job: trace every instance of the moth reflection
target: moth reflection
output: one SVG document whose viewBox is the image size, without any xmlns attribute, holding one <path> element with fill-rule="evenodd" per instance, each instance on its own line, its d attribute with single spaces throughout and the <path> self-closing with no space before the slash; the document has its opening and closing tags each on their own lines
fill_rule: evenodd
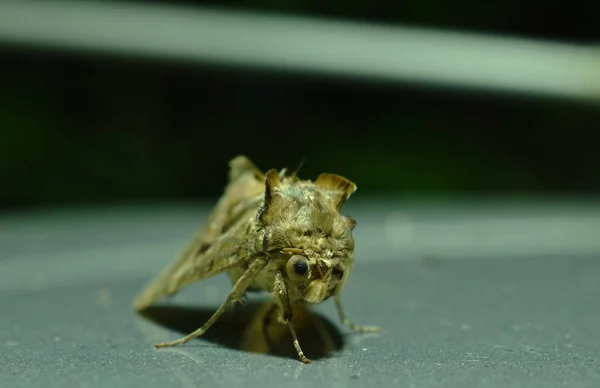
<svg viewBox="0 0 600 388">
<path fill-rule="evenodd" d="M 297 355 L 288 326 L 277 322 L 273 302 L 260 302 L 252 301 L 243 306 L 239 305 L 222 316 L 199 340 L 204 340 L 234 349 L 251 352 L 267 354 L 297 359 Z M 307 357 L 314 359 L 324 358 L 343 347 L 343 339 L 341 334 L 331 322 L 323 317 L 310 311 L 309 306 L 303 303 L 292 305 L 297 334 Z M 196 308 L 176 306 L 155 306 L 148 308 L 141 313 L 144 317 L 170 329 L 184 333 L 192 331 L 201 325 L 214 314 L 214 308 Z"/>
</svg>

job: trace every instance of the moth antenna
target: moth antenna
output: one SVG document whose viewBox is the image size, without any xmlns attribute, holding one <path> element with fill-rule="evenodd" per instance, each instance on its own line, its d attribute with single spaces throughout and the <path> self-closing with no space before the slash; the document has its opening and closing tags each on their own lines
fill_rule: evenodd
<svg viewBox="0 0 600 388">
<path fill-rule="evenodd" d="M 357 189 L 356 184 L 349 180 L 337 174 L 324 173 L 319 175 L 314 184 L 328 191 L 338 210 L 340 210 L 345 202 Z"/>
<path fill-rule="evenodd" d="M 307 157 L 303 156 L 296 168 L 292 169 L 288 168 L 284 168 L 281 173 L 282 177 L 286 178 L 290 178 L 297 177 L 297 175 L 299 171 L 302 167 Z"/>
<path fill-rule="evenodd" d="M 249 171 L 253 173 L 256 179 L 261 180 L 265 179 L 263 174 L 255 165 L 249 158 L 244 155 L 240 155 L 230 160 L 229 165 L 230 169 L 229 174 L 229 180 L 232 181 L 236 179 L 243 174 Z"/>
</svg>

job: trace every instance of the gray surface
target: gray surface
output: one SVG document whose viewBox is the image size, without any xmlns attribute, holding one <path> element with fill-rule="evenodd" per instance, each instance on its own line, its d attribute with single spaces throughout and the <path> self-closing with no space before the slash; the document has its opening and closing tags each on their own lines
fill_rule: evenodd
<svg viewBox="0 0 600 388">
<path fill-rule="evenodd" d="M 0 387 L 45 387 L 78 385 L 86 387 L 307 386 L 340 386 L 465 387 L 600 387 L 600 337 L 598 299 L 600 292 L 600 255 L 591 241 L 599 234 L 597 207 L 576 204 L 554 205 L 436 206 L 381 203 L 377 206 L 349 208 L 358 220 L 358 263 L 343 297 L 349 317 L 360 323 L 380 325 L 384 331 L 379 335 L 351 335 L 338 323 L 332 302 L 317 306 L 314 310 L 333 324 L 345 339 L 343 348 L 307 366 L 292 358 L 247 352 L 202 339 L 176 349 L 153 350 L 151 343 L 178 337 L 179 333 L 133 313 L 129 301 L 155 271 L 172 258 L 202 220 L 204 207 L 143 208 L 61 212 L 5 217 L 0 221 L 0 307 Z M 224 276 L 194 285 L 167 304 L 174 306 L 196 306 L 200 310 L 183 318 L 199 322 L 221 302 L 230 285 Z M 519 235 L 508 231 L 537 224 L 539 230 L 529 230 L 533 247 L 520 243 Z M 488 225 L 487 245 L 475 244 L 483 225 Z M 568 254 L 573 238 L 579 238 L 585 249 Z M 571 225 L 562 238 L 549 238 L 560 225 Z M 432 238 L 429 246 L 418 243 L 427 231 Z M 478 253 L 459 258 L 471 245 Z M 505 255 L 494 247 L 508 243 Z M 572 233 L 580 226 L 587 237 Z M 447 233 L 454 235 L 454 245 L 447 240 Z M 433 249 L 450 251 L 446 257 Z"/>
</svg>

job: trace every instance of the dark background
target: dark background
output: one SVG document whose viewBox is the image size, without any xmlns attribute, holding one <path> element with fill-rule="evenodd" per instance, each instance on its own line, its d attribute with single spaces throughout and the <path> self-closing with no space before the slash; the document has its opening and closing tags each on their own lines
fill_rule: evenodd
<svg viewBox="0 0 600 388">
<path fill-rule="evenodd" d="M 357 182 L 361 194 L 451 197 L 458 195 L 557 195 L 562 194 L 595 195 L 600 191 L 600 158 L 595 133 L 600 127 L 600 111 L 597 107 L 556 100 L 468 93 L 404 85 L 389 85 L 231 69 L 214 66 L 180 64 L 4 46 L 0 48 L 0 182 L 0 207 L 5 211 L 39 206 L 137 201 L 189 200 L 220 195 L 225 184 L 228 160 L 240 153 L 248 155 L 262 170 L 296 164 L 306 158 L 301 177 L 312 178 L 324 171 L 339 173 Z M 169 2 L 180 4 L 200 3 L 239 9 L 260 10 L 385 23 L 503 34 L 580 43 L 598 43 L 600 35 L 597 7 L 590 1 L 527 3 L 513 1 L 465 1 L 442 2 L 429 0 L 375 3 L 366 0 L 335 2 L 298 0 L 281 2 L 259 0 L 210 3 L 186 1 Z"/>
</svg>

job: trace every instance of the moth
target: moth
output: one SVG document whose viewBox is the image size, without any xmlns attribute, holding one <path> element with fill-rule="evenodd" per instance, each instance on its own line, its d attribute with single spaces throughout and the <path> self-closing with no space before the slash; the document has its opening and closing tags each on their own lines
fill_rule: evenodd
<svg viewBox="0 0 600 388">
<path fill-rule="evenodd" d="M 238 156 L 229 161 L 229 182 L 204 226 L 194 237 L 182 253 L 155 278 L 151 280 L 134 300 L 134 308 L 138 311 L 144 310 L 161 298 L 174 295 L 187 285 L 226 272 L 232 281 L 232 288 L 223 303 L 206 323 L 195 331 L 177 340 L 155 344 L 156 348 L 176 346 L 204 334 L 234 302 L 242 302 L 248 291 L 268 291 L 271 295 L 278 323 L 288 325 L 299 359 L 305 363 L 311 362 L 304 354 L 295 334 L 292 303 L 317 304 L 333 296 L 340 321 L 352 330 L 362 332 L 378 332 L 378 327 L 356 325 L 347 318 L 342 307 L 340 293 L 353 270 L 355 242 L 352 233 L 356 223 L 352 218 L 341 214 L 342 206 L 357 189 L 356 184 L 339 175 L 327 173 L 320 174 L 315 181 L 299 179 L 296 169 L 270 170 L 263 174 L 246 156 Z"/>
</svg>

